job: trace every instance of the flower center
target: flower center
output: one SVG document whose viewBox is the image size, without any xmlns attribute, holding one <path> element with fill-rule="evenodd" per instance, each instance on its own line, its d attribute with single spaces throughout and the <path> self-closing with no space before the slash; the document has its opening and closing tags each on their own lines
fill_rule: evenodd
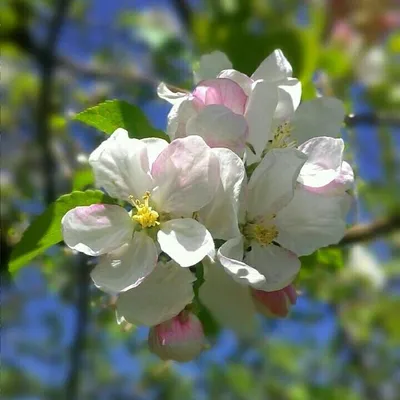
<svg viewBox="0 0 400 400">
<path fill-rule="evenodd" d="M 139 223 L 143 227 L 141 228 L 146 228 L 155 226 L 160 224 L 159 220 L 159 215 L 157 211 L 153 210 L 151 206 L 149 206 L 150 192 L 146 191 L 145 195 L 142 198 L 142 203 L 139 199 L 134 199 L 133 196 L 130 196 L 130 199 L 133 205 L 136 209 L 136 214 L 132 215 L 132 220 Z"/>
<path fill-rule="evenodd" d="M 268 223 L 255 223 L 253 222 L 247 223 L 244 229 L 244 234 L 247 239 L 256 241 L 262 246 L 266 246 L 272 243 L 274 239 L 278 236 L 278 231 L 276 227 L 272 222 L 272 220 L 275 216 L 274 214 Z"/>
<path fill-rule="evenodd" d="M 263 225 L 256 224 L 253 229 L 254 239 L 260 243 L 262 245 L 268 245 L 278 236 L 278 232 L 274 224 L 268 227 L 261 226 Z"/>
<path fill-rule="evenodd" d="M 295 147 L 297 143 L 295 139 L 294 141 L 291 136 L 291 132 L 293 128 L 289 121 L 285 121 L 276 128 L 273 133 L 273 139 L 269 141 L 266 147 L 265 152 L 272 149 L 277 148 L 282 148 Z"/>
</svg>

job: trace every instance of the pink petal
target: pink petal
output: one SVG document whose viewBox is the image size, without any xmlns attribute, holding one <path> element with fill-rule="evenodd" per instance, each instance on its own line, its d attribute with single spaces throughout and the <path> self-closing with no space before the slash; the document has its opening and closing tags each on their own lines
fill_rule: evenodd
<svg viewBox="0 0 400 400">
<path fill-rule="evenodd" d="M 199 83 L 193 92 L 194 102 L 197 108 L 200 109 L 207 105 L 218 104 L 223 105 L 230 109 L 237 114 L 244 114 L 246 104 L 247 100 L 247 96 L 241 87 L 235 82 L 229 79 L 223 78 L 218 79 L 206 80 Z"/>
<path fill-rule="evenodd" d="M 193 314 L 183 310 L 179 315 L 150 329 L 148 340 L 149 348 L 152 352 L 156 354 L 163 360 L 174 360 L 182 362 L 187 362 L 197 357 L 204 348 L 204 334 L 202 325 L 199 319 Z"/>
<path fill-rule="evenodd" d="M 278 291 L 266 292 L 261 290 L 257 290 L 253 289 L 252 292 L 253 298 L 259 311 L 267 316 L 286 317 L 290 310 L 291 305 L 296 304 L 297 298 L 297 294 L 294 286 L 291 284 Z"/>
</svg>

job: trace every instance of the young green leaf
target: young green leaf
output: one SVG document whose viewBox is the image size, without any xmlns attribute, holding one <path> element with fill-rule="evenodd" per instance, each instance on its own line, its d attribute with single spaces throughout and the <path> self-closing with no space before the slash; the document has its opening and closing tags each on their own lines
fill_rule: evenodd
<svg viewBox="0 0 400 400">
<path fill-rule="evenodd" d="M 72 190 L 74 191 L 81 190 L 85 190 L 87 186 L 91 186 L 94 185 L 94 176 L 91 168 L 87 166 L 87 168 L 80 169 L 76 171 L 73 177 L 72 186 Z"/>
<path fill-rule="evenodd" d="M 108 134 L 112 134 L 117 128 L 123 128 L 127 130 L 131 138 L 141 139 L 143 138 L 156 137 L 168 140 L 168 136 L 163 131 L 156 129 L 151 125 L 143 112 L 136 106 L 121 100 L 109 100 L 87 109 L 78 114 L 73 118 Z"/>
<path fill-rule="evenodd" d="M 35 218 L 24 233 L 19 243 L 13 248 L 10 259 L 9 266 L 9 271 L 14 274 L 27 263 L 53 245 L 63 241 L 61 226 L 61 220 L 66 212 L 78 206 L 85 206 L 102 203 L 107 204 L 115 204 L 116 201 L 102 192 L 97 190 L 89 190 L 84 192 L 76 191 L 60 197 L 53 203 L 40 215 Z"/>
</svg>

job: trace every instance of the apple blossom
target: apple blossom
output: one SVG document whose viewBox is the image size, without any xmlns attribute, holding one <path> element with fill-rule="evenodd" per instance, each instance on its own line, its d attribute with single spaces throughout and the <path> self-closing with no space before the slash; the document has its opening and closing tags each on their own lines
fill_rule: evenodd
<svg viewBox="0 0 400 400">
<path fill-rule="evenodd" d="M 158 96 L 174 104 L 169 114 L 167 132 L 172 138 L 195 134 L 202 136 L 211 147 L 226 147 L 242 155 L 247 140 L 254 148 L 265 147 L 268 139 L 267 133 L 270 129 L 275 110 L 278 103 L 278 83 L 287 84 L 289 92 L 292 86 L 299 86 L 297 79 L 291 78 L 291 67 L 280 50 L 275 50 L 260 66 L 251 77 L 231 69 L 231 64 L 225 55 L 219 51 L 203 56 L 200 61 L 200 68 L 195 73 L 198 83 L 192 93 L 173 92 L 162 82 L 158 88 Z"/>
<path fill-rule="evenodd" d="M 342 207 L 342 196 L 324 196 L 296 187 L 296 179 L 307 157 L 297 149 L 275 149 L 268 152 L 254 171 L 249 181 L 247 198 L 245 204 L 245 218 L 241 223 L 242 235 L 227 241 L 218 250 L 217 257 L 227 273 L 238 282 L 260 290 L 269 291 L 280 290 L 292 282 L 300 267 L 300 262 L 297 256 L 307 255 L 322 247 L 336 243 L 343 237 L 345 229 Z"/>
<path fill-rule="evenodd" d="M 301 84 L 297 79 L 292 77 L 292 67 L 279 48 L 268 56 L 250 77 L 233 69 L 227 57 L 222 52 L 216 52 L 203 56 L 200 61 L 200 67 L 195 73 L 198 83 L 192 93 L 171 92 L 163 82 L 158 86 L 158 96 L 173 104 L 168 119 L 167 133 L 173 138 L 196 134 L 202 136 L 211 147 L 227 147 L 242 156 L 246 141 L 248 145 L 246 156 L 249 163 L 256 162 L 270 149 L 298 146 L 313 137 L 322 136 L 336 137 L 340 135 L 340 130 L 344 115 L 344 107 L 339 100 L 329 97 L 321 97 L 301 103 Z M 219 68 L 224 68 L 217 74 Z"/>
<path fill-rule="evenodd" d="M 133 207 L 129 212 L 117 205 L 98 204 L 75 208 L 67 212 L 62 220 L 62 225 L 64 240 L 69 247 L 92 256 L 102 256 L 100 263 L 92 272 L 92 277 L 103 290 L 111 292 L 125 291 L 140 284 L 143 280 L 155 267 L 160 249 L 167 254 L 182 267 L 189 267 L 201 261 L 214 247 L 213 239 L 207 229 L 192 217 L 194 213 L 210 202 L 215 195 L 220 180 L 218 159 L 201 138 L 196 136 L 178 139 L 169 144 L 163 140 L 155 138 L 138 140 L 129 138 L 126 130 L 118 129 L 91 154 L 89 161 L 93 169 L 97 185 L 103 188 L 113 197 L 130 202 Z"/>
<path fill-rule="evenodd" d="M 197 357 L 206 347 L 204 334 L 201 321 L 193 314 L 185 310 L 178 315 L 169 320 L 162 323 L 151 328 L 149 332 L 148 341 L 149 349 L 163 360 L 173 360 L 183 362 L 189 361 Z"/>
</svg>

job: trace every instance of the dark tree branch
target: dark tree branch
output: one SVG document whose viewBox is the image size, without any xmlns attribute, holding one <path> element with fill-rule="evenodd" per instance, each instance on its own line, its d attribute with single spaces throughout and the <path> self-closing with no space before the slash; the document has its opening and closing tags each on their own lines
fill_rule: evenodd
<svg viewBox="0 0 400 400">
<path fill-rule="evenodd" d="M 394 215 L 384 218 L 379 219 L 369 224 L 364 224 L 356 225 L 348 229 L 344 237 L 339 244 L 340 246 L 352 244 L 360 242 L 364 242 L 375 238 L 379 236 L 385 235 L 400 230 L 400 214 L 394 214 Z"/>
<path fill-rule="evenodd" d="M 358 114 L 350 114 L 345 117 L 345 122 L 347 126 L 351 127 L 355 127 L 363 124 L 372 125 L 382 125 L 387 126 L 400 127 L 400 117 L 396 116 L 393 114 L 383 113 L 379 114 L 371 113 L 362 113 Z"/>
<path fill-rule="evenodd" d="M 72 0 L 59 0 L 56 6 L 55 12 L 49 26 L 46 42 L 42 50 L 37 50 L 37 60 L 39 63 L 41 78 L 41 83 L 39 93 L 37 110 L 36 137 L 38 145 L 41 150 L 42 170 L 46 185 L 44 195 L 46 204 L 50 204 L 55 198 L 54 172 L 56 165 L 51 147 L 51 135 L 49 118 L 52 111 L 52 92 L 55 69 L 57 65 L 55 55 L 57 44 L 65 18 Z M 29 34 L 25 40 L 25 45 L 33 49 L 39 49 L 32 43 Z"/>
<path fill-rule="evenodd" d="M 77 287 L 76 308 L 77 315 L 76 320 L 76 328 L 73 342 L 70 351 L 70 361 L 69 370 L 65 385 L 65 399 L 68 400 L 74 399 L 79 400 L 79 390 L 80 372 L 82 368 L 82 361 L 83 350 L 85 346 L 85 339 L 87 326 L 89 317 L 90 285 L 90 267 L 88 263 L 88 258 L 82 254 L 77 255 L 78 263 L 76 270 L 76 282 L 75 286 Z"/>
<path fill-rule="evenodd" d="M 175 8 L 177 14 L 180 20 L 185 28 L 188 34 L 191 30 L 191 24 L 192 20 L 191 15 L 192 15 L 190 7 L 185 0 L 172 0 L 172 2 Z"/>
</svg>

